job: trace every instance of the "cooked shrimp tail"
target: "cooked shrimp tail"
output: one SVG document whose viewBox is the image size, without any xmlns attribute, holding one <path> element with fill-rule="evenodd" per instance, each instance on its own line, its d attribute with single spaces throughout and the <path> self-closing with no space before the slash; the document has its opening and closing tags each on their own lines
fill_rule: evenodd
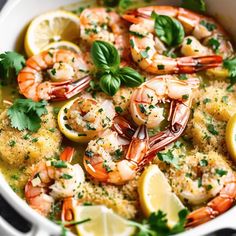
<svg viewBox="0 0 236 236">
<path fill-rule="evenodd" d="M 113 120 L 113 124 L 112 129 L 118 133 L 121 136 L 127 139 L 131 139 L 133 136 L 135 132 L 135 126 L 132 124 L 127 120 L 123 117 L 118 115 L 116 116 L 115 116 Z"/>
<path fill-rule="evenodd" d="M 125 159 L 129 160 L 132 162 L 136 163 L 138 167 L 139 164 L 143 159 L 148 149 L 149 145 L 149 138 L 146 126 L 144 125 L 140 125 L 133 136 L 128 149 Z"/>
<path fill-rule="evenodd" d="M 68 146 L 65 148 L 64 149 L 60 156 L 60 160 L 70 162 L 72 161 L 74 153 L 75 153 L 75 148 Z"/>
<path fill-rule="evenodd" d="M 94 178 L 99 181 L 111 183 L 118 185 L 123 184 L 128 181 L 134 179 L 139 168 L 139 164 L 144 157 L 148 149 L 148 136 L 147 129 L 145 125 L 141 125 L 136 131 L 132 138 L 127 151 L 125 155 L 119 155 L 117 160 L 117 150 L 119 154 L 124 153 L 122 145 L 125 144 L 119 142 L 118 133 L 110 131 L 104 132 L 102 136 L 99 139 L 90 141 L 84 157 L 84 164 L 85 168 L 90 175 Z"/>
<path fill-rule="evenodd" d="M 76 204 L 76 200 L 72 197 L 68 197 L 63 200 L 63 204 L 62 208 L 61 217 L 62 222 L 70 222 L 74 220 L 75 219 L 74 215 L 74 211 Z M 70 224 L 66 225 L 66 226 L 70 226 L 68 225 Z"/>
<path fill-rule="evenodd" d="M 87 61 L 82 54 L 77 54 L 70 51 L 62 49 L 57 50 L 52 50 L 44 51 L 37 55 L 31 56 L 26 62 L 26 66 L 19 73 L 17 78 L 19 86 L 20 93 L 26 97 L 31 99 L 35 101 L 43 100 L 64 100 L 69 98 L 75 95 L 81 91 L 89 85 L 90 77 L 88 76 L 90 68 Z"/>
<path fill-rule="evenodd" d="M 221 65 L 223 61 L 223 59 L 221 56 L 217 55 L 211 55 L 207 56 L 202 56 L 190 57 L 186 57 L 178 58 L 177 61 L 177 67 L 178 69 L 174 72 L 177 73 L 193 73 L 204 70 L 217 67 Z"/>
<path fill-rule="evenodd" d="M 156 153 L 165 148 L 165 146 L 176 140 L 184 131 L 190 115 L 192 100 L 192 90 L 198 87 L 200 81 L 196 78 L 191 78 L 185 81 L 181 81 L 173 76 L 164 76 L 162 77 L 158 76 L 144 83 L 135 90 L 131 98 L 130 109 L 132 118 L 139 125 L 146 124 L 148 128 L 153 128 L 158 127 L 165 118 L 163 116 L 163 108 L 159 106 L 159 103 L 171 102 L 170 103 L 169 115 L 167 119 L 170 123 L 169 127 L 165 130 L 150 138 L 150 148 L 147 152 L 147 154 L 140 165 L 144 165 L 148 162 L 152 161 Z"/>
<path fill-rule="evenodd" d="M 48 95 L 52 101 L 62 101 L 68 99 L 83 91 L 88 87 L 91 80 L 91 78 L 90 76 L 86 76 L 81 79 L 77 81 L 71 82 L 53 82 L 51 83 L 52 89 L 48 91 Z"/>
<path fill-rule="evenodd" d="M 217 196 L 212 200 L 204 207 L 202 207 L 190 213 L 187 217 L 187 222 L 186 227 L 193 227 L 199 225 L 208 221 L 223 213 L 229 209 L 233 204 L 235 202 L 236 194 L 236 177 L 234 173 L 232 173 L 229 177 L 229 179 L 225 182 L 224 186 L 220 192 L 218 196 Z"/>
<path fill-rule="evenodd" d="M 63 166 L 59 169 L 56 165 L 58 161 L 53 159 L 48 161 L 44 160 L 41 161 L 32 167 L 33 172 L 31 177 L 28 181 L 25 187 L 25 196 L 26 200 L 30 206 L 41 214 L 47 216 L 50 212 L 53 204 L 55 200 L 59 199 L 63 199 L 72 198 L 78 192 L 79 186 L 84 180 L 84 174 L 82 168 L 78 164 L 72 165 L 68 162 L 72 160 L 75 149 L 71 147 L 66 147 L 60 156 L 60 159 L 65 162 Z M 69 212 L 69 199 L 63 204 L 64 209 L 62 218 L 69 219 L 70 215 Z M 66 175 L 71 177 L 68 179 L 62 177 Z"/>
</svg>

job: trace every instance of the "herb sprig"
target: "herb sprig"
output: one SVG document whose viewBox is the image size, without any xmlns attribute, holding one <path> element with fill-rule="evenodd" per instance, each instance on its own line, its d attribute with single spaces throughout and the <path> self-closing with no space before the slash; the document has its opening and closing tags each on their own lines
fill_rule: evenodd
<svg viewBox="0 0 236 236">
<path fill-rule="evenodd" d="M 144 82 L 144 78 L 136 71 L 130 67 L 126 67 L 120 68 L 120 58 L 119 54 L 117 50 L 114 46 L 109 43 L 102 41 L 95 41 L 92 46 L 91 51 L 91 55 L 94 63 L 97 68 L 98 73 L 97 74 L 100 78 L 99 85 L 102 91 L 108 95 L 113 96 L 117 92 L 120 87 L 122 83 L 129 87 L 134 87 L 138 86 Z"/>
<path fill-rule="evenodd" d="M 11 107 L 8 109 L 7 114 L 10 119 L 12 128 L 16 128 L 21 131 L 24 130 L 28 129 L 28 130 L 36 133 L 41 126 L 41 116 L 48 113 L 46 106 L 48 104 L 46 101 L 36 102 L 30 99 L 16 99 Z"/>
<path fill-rule="evenodd" d="M 229 74 L 230 85 L 230 89 L 236 82 L 236 57 L 229 59 L 225 59 L 223 63 L 224 68 L 226 68 L 228 70 Z"/>
<path fill-rule="evenodd" d="M 13 51 L 10 51 L 0 54 L 0 79 L 3 79 L 4 82 L 2 83 L 7 84 L 9 83 L 11 79 L 18 75 L 19 71 L 23 68 L 25 64 L 25 60 L 23 56 Z"/>
<path fill-rule="evenodd" d="M 152 213 L 147 220 L 145 220 L 141 223 L 130 221 L 130 225 L 137 227 L 139 231 L 136 235 L 139 236 L 166 236 L 182 232 L 184 231 L 184 227 L 186 222 L 186 218 L 188 214 L 188 210 L 186 209 L 182 209 L 178 214 L 179 218 L 179 222 L 171 228 L 168 225 L 168 221 L 166 215 L 166 214 L 159 210 L 160 211 L 154 212 Z"/>
</svg>

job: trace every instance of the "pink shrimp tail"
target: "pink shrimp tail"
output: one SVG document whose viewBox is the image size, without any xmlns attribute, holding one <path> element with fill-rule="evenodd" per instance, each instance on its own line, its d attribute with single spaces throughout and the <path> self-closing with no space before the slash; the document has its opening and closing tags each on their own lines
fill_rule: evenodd
<svg viewBox="0 0 236 236">
<path fill-rule="evenodd" d="M 175 72 L 177 73 L 193 73 L 204 70 L 217 67 L 221 65 L 223 61 L 223 60 L 222 56 L 216 55 L 209 55 L 211 56 L 206 56 L 188 57 L 177 58 L 177 63 L 178 71 Z"/>
</svg>

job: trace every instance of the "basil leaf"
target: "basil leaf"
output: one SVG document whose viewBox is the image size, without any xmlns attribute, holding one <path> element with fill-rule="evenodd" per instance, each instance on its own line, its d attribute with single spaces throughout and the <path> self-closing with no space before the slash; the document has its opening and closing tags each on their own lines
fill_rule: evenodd
<svg viewBox="0 0 236 236">
<path fill-rule="evenodd" d="M 92 46 L 91 51 L 91 53 L 92 59 L 97 68 L 103 72 L 110 72 L 115 73 L 117 70 L 119 66 L 120 62 L 120 58 L 119 54 L 117 50 L 114 46 L 109 43 L 102 41 L 95 41 Z"/>
<path fill-rule="evenodd" d="M 181 7 L 189 9 L 194 11 L 205 12 L 206 10 L 206 5 L 204 1 L 205 0 L 183 0 L 182 3 Z"/>
<path fill-rule="evenodd" d="M 155 26 L 154 24 L 155 31 L 160 40 L 167 44 L 169 46 L 176 46 L 182 43 L 185 35 L 184 29 L 181 23 L 177 20 L 168 16 L 163 15 L 159 15 L 154 12 L 153 11 L 152 16 L 155 20 Z"/>
<path fill-rule="evenodd" d="M 121 83 L 120 78 L 116 76 L 112 76 L 111 74 L 106 74 L 101 77 L 99 85 L 103 92 L 111 96 L 112 96 L 117 92 L 120 87 Z"/>
<path fill-rule="evenodd" d="M 129 67 L 122 67 L 124 68 L 120 68 L 118 72 L 118 75 L 121 80 L 123 84 L 129 87 L 136 87 L 143 83 L 144 82 L 144 78 L 138 72 L 133 69 Z"/>
</svg>

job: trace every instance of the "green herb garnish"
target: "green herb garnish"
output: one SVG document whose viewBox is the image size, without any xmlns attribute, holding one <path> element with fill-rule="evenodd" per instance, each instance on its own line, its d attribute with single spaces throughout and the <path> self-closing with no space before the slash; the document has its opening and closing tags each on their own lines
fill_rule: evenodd
<svg viewBox="0 0 236 236">
<path fill-rule="evenodd" d="M 178 159 L 174 156 L 170 150 L 169 150 L 165 153 L 161 152 L 157 153 L 157 155 L 159 159 L 160 160 L 168 164 L 172 164 L 174 167 L 178 169 L 179 167 L 178 163 Z"/>
<path fill-rule="evenodd" d="M 152 14 L 152 18 L 154 18 L 155 22 L 155 31 L 157 35 L 160 39 L 162 41 L 167 45 L 170 46 L 176 46 L 182 43 L 185 36 L 184 28 L 180 22 L 174 18 L 164 15 L 159 15 L 154 12 Z"/>
<path fill-rule="evenodd" d="M 48 104 L 46 101 L 36 102 L 30 99 L 16 99 L 13 104 L 8 110 L 7 113 L 9 117 L 11 122 L 11 127 L 16 128 L 21 131 L 27 129 L 33 132 L 37 132 L 38 130 L 41 126 L 41 116 L 48 113 L 46 106 Z"/>
<path fill-rule="evenodd" d="M 57 161 L 51 161 L 51 165 L 57 168 L 67 168 L 67 166 L 66 162 L 62 161 L 63 160 L 59 160 Z"/>
<path fill-rule="evenodd" d="M 130 67 L 126 67 L 120 68 L 120 57 L 117 50 L 114 46 L 109 43 L 102 41 L 95 41 L 92 46 L 91 51 L 91 55 L 94 63 L 97 68 L 100 79 L 99 85 L 102 91 L 108 95 L 113 96 L 117 92 L 120 87 L 122 83 L 129 87 L 135 87 L 139 85 L 144 82 L 144 78 L 136 71 Z"/>
<path fill-rule="evenodd" d="M 25 64 L 25 60 L 23 56 L 13 51 L 10 51 L 0 54 L 0 78 L 4 80 L 4 83 L 10 82 L 6 80 L 9 80 L 13 78 L 18 75 L 19 71 L 23 68 Z"/>
<path fill-rule="evenodd" d="M 215 173 L 221 177 L 227 174 L 229 172 L 222 169 L 217 169 L 216 168 Z"/>
<path fill-rule="evenodd" d="M 135 222 L 133 221 L 129 221 L 129 224 L 138 228 L 138 233 L 134 235 L 139 236 L 166 236 L 182 232 L 185 230 L 186 216 L 187 218 L 188 210 L 186 209 L 182 209 L 178 214 L 179 218 L 179 222 L 171 228 L 168 225 L 168 221 L 166 215 L 166 214 L 161 211 L 154 212 L 150 215 L 148 219 L 143 221 L 142 223 Z"/>
</svg>

